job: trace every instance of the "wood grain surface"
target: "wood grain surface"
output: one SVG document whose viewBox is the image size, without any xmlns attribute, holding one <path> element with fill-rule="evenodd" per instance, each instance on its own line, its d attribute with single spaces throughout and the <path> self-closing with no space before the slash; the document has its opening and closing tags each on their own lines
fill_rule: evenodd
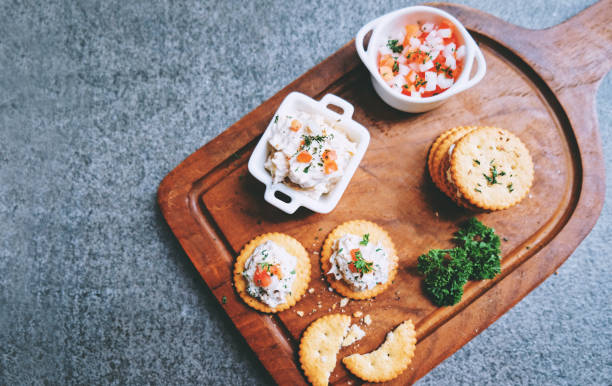
<svg viewBox="0 0 612 386">
<path fill-rule="evenodd" d="M 379 346 L 387 332 L 409 317 L 416 323 L 418 343 L 415 357 L 409 369 L 390 384 L 407 384 L 417 380 L 491 324 L 552 273 L 566 260 L 595 224 L 602 207 L 605 187 L 604 169 L 594 103 L 597 86 L 612 65 L 612 0 L 598 3 L 564 23 L 546 30 L 526 30 L 469 7 L 434 3 L 463 21 L 482 48 L 489 68 L 481 84 L 453 98 L 436 110 L 421 114 L 397 112 L 383 103 L 373 91 L 366 68 L 359 61 L 352 41 L 250 113 L 186 159 L 164 179 L 159 188 L 158 199 L 162 213 L 191 260 L 218 299 L 228 299 L 222 306 L 258 357 L 279 384 L 306 384 L 296 356 L 301 334 L 312 321 L 330 312 L 342 297 L 329 291 L 321 272 L 318 253 L 328 232 L 345 220 L 362 219 L 377 222 L 389 232 L 398 249 L 400 268 L 394 284 L 384 293 L 369 301 L 351 301 L 342 312 L 361 311 L 374 319 L 362 341 L 341 351 L 339 358 L 355 352 L 365 353 Z M 467 283 L 462 301 L 453 307 L 436 307 L 423 295 L 415 259 L 430 248 L 450 247 L 450 238 L 460 222 L 474 214 L 455 205 L 434 187 L 426 172 L 426 156 L 433 139 L 448 128 L 460 125 L 488 125 L 506 128 L 518 135 L 531 151 L 535 166 L 535 181 L 529 196 L 517 206 L 500 212 L 476 214 L 478 218 L 507 240 L 502 243 L 502 273 L 493 280 Z M 299 91 L 318 99 L 326 93 L 335 93 L 355 106 L 354 119 L 368 128 L 372 136 L 368 151 L 336 209 L 327 215 L 317 214 L 302 208 L 290 216 L 263 201 L 264 186 L 247 173 L 247 162 L 251 152 L 283 98 L 291 91 Z M 252 238 L 264 232 L 285 232 L 302 242 L 311 256 L 313 294 L 308 294 L 291 309 L 272 316 L 259 313 L 243 303 L 232 287 L 232 265 L 239 250 Z M 330 379 L 335 385 L 356 381 L 339 362 Z M 584 44 L 567 44 L 576 40 Z"/>
</svg>

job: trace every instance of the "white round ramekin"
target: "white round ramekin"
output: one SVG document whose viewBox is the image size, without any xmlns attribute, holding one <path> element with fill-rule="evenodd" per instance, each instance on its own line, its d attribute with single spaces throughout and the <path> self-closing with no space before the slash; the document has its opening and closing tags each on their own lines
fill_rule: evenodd
<svg viewBox="0 0 612 386">
<path fill-rule="evenodd" d="M 388 13 L 368 23 L 357 33 L 355 43 L 358 54 L 370 73 L 373 86 L 378 95 L 389 105 L 401 111 L 416 113 L 430 110 L 442 104 L 445 100 L 458 93 L 468 89 L 480 82 L 486 73 L 486 63 L 481 50 L 465 28 L 456 18 L 444 11 L 429 6 L 412 6 Z M 466 53 L 464 61 L 464 67 L 460 76 L 450 88 L 434 96 L 423 98 L 409 96 L 393 91 L 384 81 L 378 70 L 377 61 L 378 46 L 385 45 L 390 32 L 401 29 L 408 24 L 413 24 L 418 21 L 439 23 L 444 20 L 450 21 L 460 33 L 460 43 L 466 45 Z M 367 47 L 364 50 L 364 38 L 369 31 L 373 31 Z M 477 72 L 470 78 L 474 60 L 477 62 Z"/>
<path fill-rule="evenodd" d="M 287 213 L 292 215 L 301 205 L 315 212 L 328 213 L 335 208 L 364 155 L 369 144 L 370 134 L 366 128 L 352 119 L 354 108 L 350 103 L 332 94 L 326 94 L 319 102 L 299 92 L 291 92 L 283 101 L 253 151 L 248 163 L 248 170 L 254 177 L 266 185 L 264 200 Z M 350 140 L 356 144 L 356 152 L 351 158 L 345 169 L 342 177 L 333 187 L 329 193 L 323 195 L 318 199 L 314 199 L 303 191 L 289 186 L 283 183 L 274 183 L 271 174 L 265 169 L 264 164 L 268 155 L 268 139 L 270 138 L 275 116 L 294 114 L 298 111 L 305 112 L 311 115 L 319 115 L 343 128 L 345 133 Z M 329 104 L 343 109 L 342 115 L 328 108 Z M 284 202 L 279 196 L 284 197 Z"/>
</svg>

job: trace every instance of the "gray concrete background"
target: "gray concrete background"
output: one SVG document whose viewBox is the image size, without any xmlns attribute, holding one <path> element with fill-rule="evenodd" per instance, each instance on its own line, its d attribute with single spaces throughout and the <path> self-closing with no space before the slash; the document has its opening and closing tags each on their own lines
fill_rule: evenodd
<svg viewBox="0 0 612 386">
<path fill-rule="evenodd" d="M 388 11 L 413 3 L 398 1 L 376 3 L 365 0 L 332 2 L 268 1 L 259 3 L 147 1 L 0 1 L 0 303 L 0 384 L 269 384 L 271 380 L 209 292 L 163 220 L 156 204 L 156 188 L 163 177 L 186 157 L 274 93 L 347 42 L 365 22 Z M 480 335 L 422 379 L 421 384 L 612 384 L 611 268 L 609 263 L 612 179 L 608 173 L 606 203 L 596 228 L 558 272 Z M 540 28 L 556 25 L 588 6 L 592 0 L 471 1 L 465 2 L 523 27 Z M 597 108 L 608 171 L 612 165 L 612 82 L 609 74 L 599 90 Z"/>
</svg>

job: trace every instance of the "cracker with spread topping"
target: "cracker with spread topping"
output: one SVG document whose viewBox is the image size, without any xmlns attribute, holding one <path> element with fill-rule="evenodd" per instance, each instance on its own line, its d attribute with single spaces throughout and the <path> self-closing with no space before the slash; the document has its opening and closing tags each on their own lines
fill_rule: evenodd
<svg viewBox="0 0 612 386">
<path fill-rule="evenodd" d="M 438 147 L 447 137 L 455 131 L 460 128 L 454 128 L 446 131 L 439 135 L 431 146 L 428 157 L 428 171 L 432 180 L 437 187 L 441 190 L 440 183 L 437 177 L 438 175 L 437 170 L 434 166 L 435 164 L 434 162 Z"/>
<path fill-rule="evenodd" d="M 381 293 L 390 286 L 395 277 L 397 272 L 398 258 L 395 247 L 390 237 L 387 232 L 375 223 L 363 220 L 352 220 L 344 223 L 336 227 L 327 237 L 323 245 L 321 253 L 321 264 L 322 270 L 326 277 L 332 288 L 342 295 L 354 299 L 366 299 L 371 298 Z M 341 279 L 339 280 L 328 274 L 332 266 L 330 259 L 334 252 L 333 248 L 334 242 L 347 234 L 360 235 L 368 235 L 369 242 L 376 243 L 380 242 L 387 251 L 390 259 L 390 267 L 387 279 L 384 283 L 380 283 L 372 288 L 359 291 L 355 291 L 346 283 Z"/>
<path fill-rule="evenodd" d="M 300 242 L 290 236 L 280 233 L 268 233 L 259 236 L 247 243 L 237 258 L 234 270 L 234 283 L 236 290 L 240 296 L 248 305 L 257 310 L 268 313 L 273 313 L 285 310 L 293 306 L 303 296 L 307 289 L 310 281 L 310 275 L 311 271 L 310 260 L 307 252 Z M 252 296 L 246 291 L 248 283 L 243 274 L 246 262 L 253 252 L 256 247 L 268 240 L 274 242 L 284 248 L 287 252 L 295 257 L 297 261 L 295 269 L 295 277 L 289 294 L 286 298 L 286 302 L 273 308 L 264 303 Z"/>
<path fill-rule="evenodd" d="M 475 126 L 468 126 L 466 127 L 459 127 L 452 129 L 452 133 L 447 136 L 445 140 L 441 143 L 437 149 L 434 161 L 434 173 L 436 173 L 439 183 L 439 187 L 445 194 L 456 202 L 458 201 L 457 190 L 450 182 L 448 178 L 447 172 L 450 167 L 450 159 L 449 154 L 459 140 L 468 133 L 474 130 Z"/>
<path fill-rule="evenodd" d="M 416 334 L 413 322 L 410 319 L 401 324 L 392 331 L 388 333 L 385 341 L 378 349 L 366 354 L 354 354 L 343 358 L 343 363 L 350 372 L 367 382 L 383 382 L 392 380 L 401 374 L 410 364 L 414 355 L 416 344 Z"/>
<path fill-rule="evenodd" d="M 336 357 L 341 348 L 344 337 L 347 335 L 351 319 L 349 315 L 335 314 L 331 314 L 320 318 L 313 322 L 306 330 L 301 338 L 299 352 L 299 360 L 306 376 L 313 385 L 328 385 L 330 375 L 336 365 Z"/>
<path fill-rule="evenodd" d="M 451 158 L 451 177 L 461 196 L 477 207 L 487 210 L 501 210 L 516 204 L 526 196 L 532 184 L 534 176 L 534 171 L 532 159 L 526 147 L 518 137 L 506 130 L 492 127 L 483 127 L 465 135 L 456 145 Z"/>
</svg>

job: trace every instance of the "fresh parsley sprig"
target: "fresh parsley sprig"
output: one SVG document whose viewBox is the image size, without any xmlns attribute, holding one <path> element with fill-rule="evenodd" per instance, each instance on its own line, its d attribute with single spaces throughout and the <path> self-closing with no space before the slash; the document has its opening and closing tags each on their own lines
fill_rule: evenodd
<svg viewBox="0 0 612 386">
<path fill-rule="evenodd" d="M 361 240 L 359 244 L 362 245 L 367 246 L 369 242 L 369 233 L 367 233 L 363 235 L 363 239 Z"/>
<path fill-rule="evenodd" d="M 460 230 L 456 232 L 453 239 L 456 243 L 457 247 L 445 250 L 433 249 L 418 258 L 418 271 L 425 276 L 424 283 L 424 290 L 436 305 L 440 306 L 453 305 L 460 301 L 463 294 L 463 287 L 468 280 L 476 280 L 491 279 L 501 272 L 500 262 L 501 258 L 500 239 L 495 233 L 494 229 L 486 226 L 474 217 L 462 224 Z"/>
<path fill-rule="evenodd" d="M 453 305 L 459 302 L 463 294 L 463 288 L 471 274 L 472 264 L 468 258 L 465 250 L 461 248 L 454 248 L 445 250 L 437 249 L 433 249 L 418 258 L 418 268 L 419 272 L 425 275 L 424 284 L 424 288 L 427 294 L 437 306 L 446 306 Z"/>
<path fill-rule="evenodd" d="M 460 230 L 456 232 L 454 240 L 459 246 L 466 250 L 468 259 L 473 263 L 473 268 L 470 276 L 470 280 L 476 280 L 491 279 L 501 272 L 500 262 L 501 258 L 500 239 L 495 233 L 494 229 L 486 226 L 474 217 L 463 224 Z"/>
</svg>

